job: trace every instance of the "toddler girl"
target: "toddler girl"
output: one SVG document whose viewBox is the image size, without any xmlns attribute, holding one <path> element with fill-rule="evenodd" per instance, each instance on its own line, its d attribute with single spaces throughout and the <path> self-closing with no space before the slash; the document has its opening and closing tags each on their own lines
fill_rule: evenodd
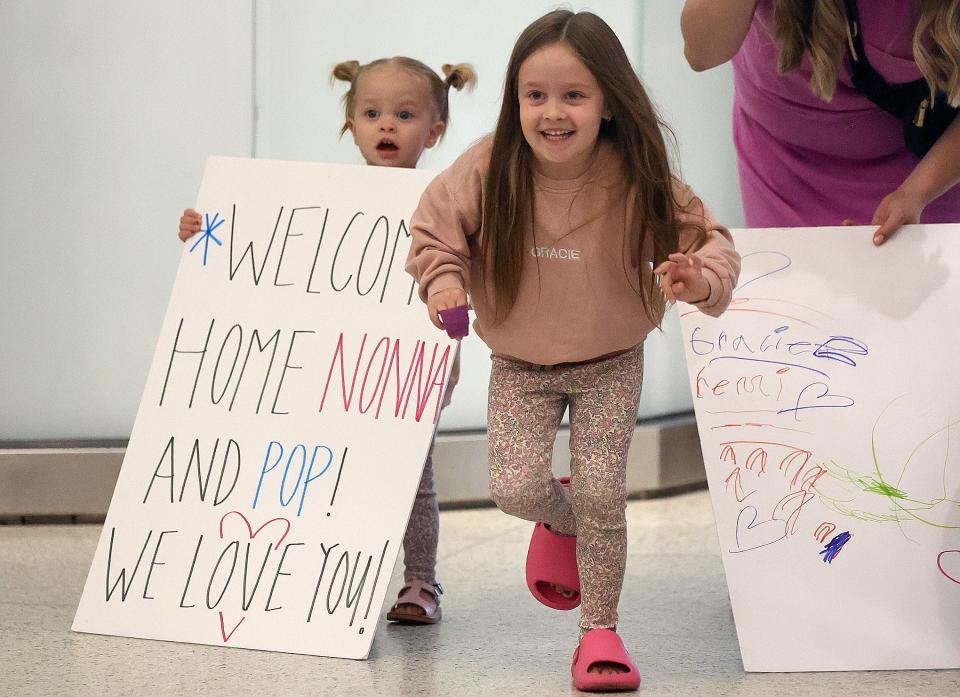
<svg viewBox="0 0 960 697">
<path fill-rule="evenodd" d="M 331 78 L 348 82 L 350 86 L 344 97 L 345 121 L 340 133 L 350 132 L 367 165 L 415 168 L 424 150 L 432 147 L 442 138 L 449 121 L 448 91 L 474 85 L 477 79 L 469 64 L 443 65 L 444 79 L 420 61 L 406 57 L 379 59 L 365 65 L 353 60 L 340 63 L 333 70 Z M 397 601 L 387 615 L 388 620 L 416 624 L 433 624 L 441 619 L 440 599 L 443 589 L 436 577 L 436 562 L 439 528 L 439 515 L 436 494 L 433 487 L 432 443 L 403 542 L 404 550 L 405 582 Z M 179 238 L 185 240 L 200 231 L 201 215 L 189 208 L 180 219 Z M 453 364 L 443 405 L 448 405 L 459 376 L 459 352 Z"/>
</svg>

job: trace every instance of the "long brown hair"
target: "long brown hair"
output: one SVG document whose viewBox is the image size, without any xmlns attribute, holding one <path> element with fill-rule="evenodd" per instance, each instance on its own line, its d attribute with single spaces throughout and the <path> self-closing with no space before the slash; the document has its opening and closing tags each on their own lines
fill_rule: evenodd
<svg viewBox="0 0 960 697">
<path fill-rule="evenodd" d="M 844 0 L 773 0 L 773 33 L 780 45 L 778 67 L 781 73 L 797 70 L 800 66 L 804 55 L 808 55 L 812 66 L 810 88 L 813 93 L 826 101 L 830 101 L 834 94 L 847 43 L 847 15 Z M 913 40 L 914 58 L 930 88 L 932 97 L 938 91 L 945 93 L 951 106 L 960 106 L 960 0 L 913 0 L 914 13 L 918 18 Z"/>
<path fill-rule="evenodd" d="M 611 118 L 603 120 L 599 136 L 612 142 L 622 161 L 625 178 L 624 191 L 635 197 L 635 214 L 640 222 L 636 250 L 652 249 L 654 267 L 678 249 L 679 225 L 675 211 L 674 190 L 665 141 L 661 129 L 667 128 L 658 116 L 614 31 L 599 17 L 593 13 L 558 10 L 546 14 L 526 28 L 518 38 L 509 60 L 501 109 L 493 139 L 488 176 L 484 186 L 483 223 L 479 266 L 495 303 L 495 322 L 503 321 L 516 303 L 525 259 L 524 249 L 525 235 L 533 221 L 533 154 L 523 135 L 520 122 L 518 76 L 521 64 L 535 51 L 554 43 L 564 43 L 577 55 L 598 82 Z M 641 273 L 636 287 L 650 322 L 659 325 L 665 310 L 665 299 L 652 273 L 644 271 L 644 261 L 641 257 Z"/>
<path fill-rule="evenodd" d="M 437 111 L 438 119 L 447 127 L 449 120 L 449 107 L 448 94 L 451 87 L 459 91 L 466 87 L 473 87 L 476 83 L 476 73 L 470 64 L 464 63 L 454 65 L 444 64 L 441 69 L 446 78 L 441 79 L 435 71 L 420 61 L 405 56 L 378 59 L 363 65 L 355 60 L 341 62 L 334 67 L 331 74 L 331 80 L 347 81 L 351 85 L 343 97 L 345 121 L 340 131 L 341 137 L 348 129 L 347 122 L 353 117 L 354 101 L 358 83 L 364 72 L 383 65 L 394 64 L 425 78 L 430 86 L 431 96 Z"/>
</svg>

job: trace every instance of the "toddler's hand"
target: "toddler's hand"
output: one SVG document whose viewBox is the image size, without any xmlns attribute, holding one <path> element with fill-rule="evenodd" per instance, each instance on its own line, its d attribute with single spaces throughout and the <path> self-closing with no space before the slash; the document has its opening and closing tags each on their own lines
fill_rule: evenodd
<svg viewBox="0 0 960 697">
<path fill-rule="evenodd" d="M 459 306 L 467 304 L 467 296 L 465 292 L 462 288 L 448 288 L 429 296 L 427 301 L 428 309 L 428 313 L 431 321 L 438 329 L 445 330 L 444 326 L 440 319 L 439 312 Z"/>
<path fill-rule="evenodd" d="M 667 299 L 673 302 L 680 301 L 691 303 L 701 302 L 708 299 L 710 295 L 710 287 L 702 272 L 703 263 L 699 256 L 692 254 L 675 253 L 670 255 L 667 260 L 654 269 L 654 273 L 661 276 L 661 287 Z"/>
<path fill-rule="evenodd" d="M 185 209 L 180 219 L 178 235 L 181 241 L 185 241 L 195 234 L 199 232 L 201 227 L 201 214 L 193 209 Z"/>
</svg>

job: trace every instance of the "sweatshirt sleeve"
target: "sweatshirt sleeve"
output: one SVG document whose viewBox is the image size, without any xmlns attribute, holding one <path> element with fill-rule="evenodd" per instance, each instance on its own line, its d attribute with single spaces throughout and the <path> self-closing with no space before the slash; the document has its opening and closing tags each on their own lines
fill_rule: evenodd
<svg viewBox="0 0 960 697">
<path fill-rule="evenodd" d="M 411 219 L 411 244 L 405 268 L 418 282 L 420 299 L 426 302 L 429 296 L 450 288 L 469 289 L 472 258 L 471 238 L 478 234 L 481 226 L 483 185 L 488 159 L 489 144 L 485 141 L 470 149 L 433 180 L 425 190 Z"/>
<path fill-rule="evenodd" d="M 726 310 L 732 299 L 732 292 L 736 285 L 740 271 L 741 259 L 734 246 L 731 232 L 716 220 L 701 199 L 695 195 L 691 188 L 678 180 L 674 180 L 675 197 L 679 205 L 677 213 L 681 229 L 679 251 L 695 253 L 703 262 L 703 274 L 710 287 L 710 294 L 705 300 L 693 304 L 701 311 L 716 318 Z M 697 246 L 701 230 L 705 231 L 705 236 Z"/>
</svg>

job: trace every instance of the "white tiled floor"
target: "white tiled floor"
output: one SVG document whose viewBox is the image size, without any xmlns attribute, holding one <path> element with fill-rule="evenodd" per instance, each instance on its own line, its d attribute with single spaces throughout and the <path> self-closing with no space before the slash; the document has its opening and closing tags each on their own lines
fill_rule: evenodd
<svg viewBox="0 0 960 697">
<path fill-rule="evenodd" d="M 153 695 L 491 695 L 499 697 L 572 694 L 568 667 L 577 636 L 575 613 L 556 613 L 532 601 L 523 582 L 523 559 L 531 526 L 492 509 L 447 512 L 442 515 L 441 577 L 448 591 L 444 598 L 445 621 L 434 627 L 380 626 L 369 661 L 363 662 L 71 633 L 70 625 L 99 532 L 98 526 L 0 526 L 0 695 Z M 887 673 L 743 674 L 706 491 L 666 499 L 631 503 L 628 512 L 631 542 L 619 629 L 644 675 L 640 695 L 756 696 L 921 695 L 944 697 L 960 695 L 960 671 L 919 671 Z"/>
</svg>

